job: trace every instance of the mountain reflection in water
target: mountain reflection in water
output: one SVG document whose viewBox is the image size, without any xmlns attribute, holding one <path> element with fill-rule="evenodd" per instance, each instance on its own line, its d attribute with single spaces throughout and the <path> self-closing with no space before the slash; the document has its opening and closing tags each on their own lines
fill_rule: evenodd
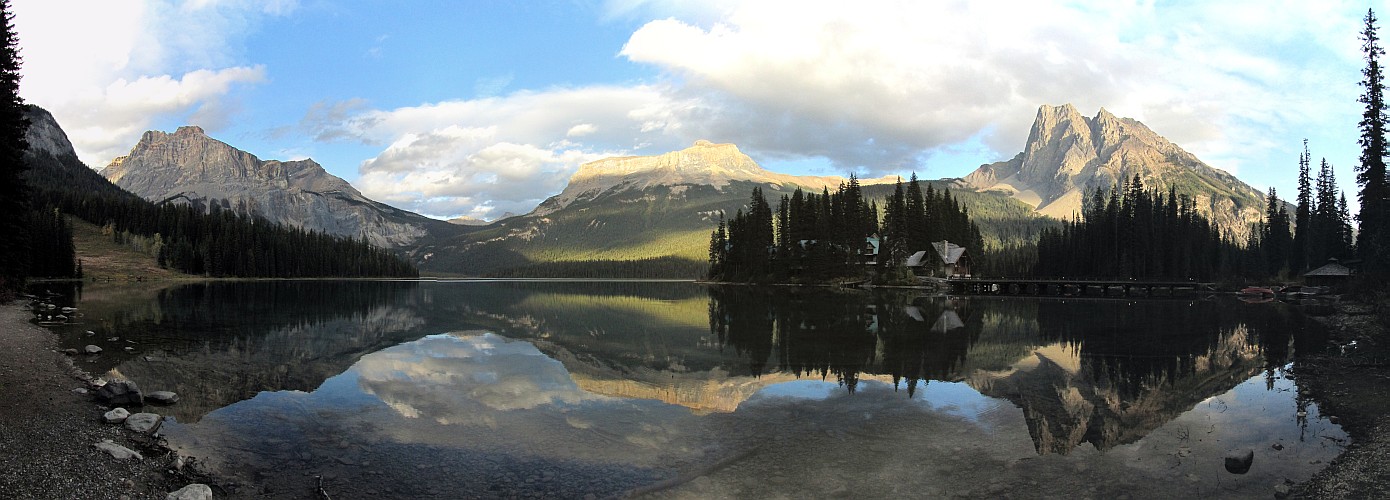
<svg viewBox="0 0 1390 500">
<path fill-rule="evenodd" d="M 797 487 L 831 491 L 850 486 L 870 496 L 895 496 L 902 491 L 860 481 L 913 478 L 948 495 L 974 480 L 1027 489 L 1037 477 L 1057 477 L 1059 484 L 1097 476 L 1156 482 L 1181 479 L 1191 490 L 1264 497 L 1270 480 L 1307 478 L 1336 453 L 1345 436 L 1298 393 L 1286 371 L 1295 354 L 1322 344 L 1321 332 L 1294 310 L 1274 304 L 1246 305 L 1227 300 L 1091 300 L 951 298 L 910 293 L 702 286 L 670 283 L 217 282 L 133 294 L 89 286 L 75 296 L 86 316 L 84 324 L 58 328 L 65 348 L 117 338 L 128 346 L 78 361 L 85 369 L 133 379 L 148 390 L 173 389 L 184 397 L 179 404 L 158 410 L 178 420 L 166 429 L 173 444 L 231 470 L 241 470 L 269 496 L 296 496 L 309 477 L 326 474 L 340 487 L 366 481 L 388 496 L 428 496 L 462 488 L 486 496 L 534 493 L 564 496 L 607 495 L 671 486 L 697 496 L 767 496 L 788 467 L 839 467 Z M 1219 469 L 1220 453 L 1235 445 L 1256 448 L 1261 466 L 1238 478 Z M 974 469 L 897 470 L 876 459 L 885 453 L 926 465 L 946 457 Z M 799 463 L 830 451 L 844 460 Z M 1014 472 L 982 475 L 1003 463 Z M 753 467 L 749 455 L 773 459 Z M 1081 484 L 1101 495 L 1107 487 Z"/>
</svg>

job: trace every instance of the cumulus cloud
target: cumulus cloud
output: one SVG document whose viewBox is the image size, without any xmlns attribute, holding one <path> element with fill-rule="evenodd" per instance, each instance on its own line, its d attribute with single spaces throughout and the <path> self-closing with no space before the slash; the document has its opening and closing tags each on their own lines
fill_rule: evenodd
<svg viewBox="0 0 1390 500">
<path fill-rule="evenodd" d="M 825 0 L 756 2 L 714 7 L 717 20 L 703 24 L 677 10 L 677 16 L 649 22 L 632 35 L 620 54 L 632 61 L 653 65 L 681 80 L 680 97 L 707 103 L 705 119 L 686 123 L 686 134 L 733 137 L 750 151 L 793 157 L 824 156 L 839 166 L 886 174 L 915 166 L 925 154 L 979 136 L 1003 157 L 1021 149 L 1038 104 L 1074 103 L 1087 114 L 1103 106 L 1119 115 L 1138 118 L 1202 156 L 1235 161 L 1237 151 L 1260 147 L 1269 127 L 1287 127 L 1327 113 L 1324 102 L 1306 98 L 1327 92 L 1317 81 L 1288 79 L 1290 71 L 1326 69 L 1355 59 L 1355 22 L 1327 21 L 1346 17 L 1313 11 L 1337 6 L 1291 6 L 1287 8 L 1202 3 L 1177 7 L 1146 4 L 1055 4 L 1034 1 L 1005 8 L 983 3 L 892 1 L 848 3 Z M 617 12 L 664 8 L 663 2 L 612 2 Z M 1291 60 L 1288 53 L 1303 53 L 1310 42 L 1321 44 L 1318 56 Z M 1348 92 L 1355 80 L 1337 82 L 1338 92 Z"/>
<path fill-rule="evenodd" d="M 285 15 L 296 10 L 297 1 L 206 0 L 180 3 L 157 0 L 138 1 L 85 3 L 63 2 L 25 2 L 14 5 L 16 29 L 21 36 L 24 61 L 21 95 L 29 102 L 49 109 L 66 129 L 81 159 L 95 168 L 128 151 L 142 133 L 158 120 L 171 117 L 194 122 L 216 131 L 239 109 L 236 100 L 230 97 L 236 87 L 266 82 L 264 66 L 236 64 L 238 40 L 255 20 L 268 15 Z M 94 37 L 73 36 L 85 32 Z"/>
<path fill-rule="evenodd" d="M 405 208 L 440 217 L 468 216 L 493 219 L 507 212 L 525 213 L 562 189 L 580 164 L 639 148 L 680 148 L 686 140 L 663 132 L 679 126 L 682 104 L 672 101 L 670 90 L 657 86 L 597 86 L 580 88 L 519 92 L 505 96 L 451 101 L 387 110 L 364 109 L 361 102 L 323 103 L 312 108 L 303 123 L 318 140 L 356 142 L 385 145 L 384 151 L 360 164 L 357 187 L 368 196 Z"/>
</svg>

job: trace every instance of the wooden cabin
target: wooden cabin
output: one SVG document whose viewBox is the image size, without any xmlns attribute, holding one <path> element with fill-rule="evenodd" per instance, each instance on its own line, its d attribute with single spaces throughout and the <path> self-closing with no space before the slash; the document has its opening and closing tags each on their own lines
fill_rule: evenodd
<svg viewBox="0 0 1390 500">
<path fill-rule="evenodd" d="M 1349 268 L 1339 263 L 1337 258 L 1330 258 L 1327 264 L 1303 274 L 1304 284 L 1311 286 L 1327 286 L 1336 288 L 1345 284 L 1349 279 L 1352 273 Z"/>
<path fill-rule="evenodd" d="M 931 249 L 916 252 L 907 259 L 905 265 L 920 275 L 948 277 L 971 277 L 971 261 L 968 253 L 964 247 L 942 240 L 944 241 L 931 243 Z"/>
</svg>

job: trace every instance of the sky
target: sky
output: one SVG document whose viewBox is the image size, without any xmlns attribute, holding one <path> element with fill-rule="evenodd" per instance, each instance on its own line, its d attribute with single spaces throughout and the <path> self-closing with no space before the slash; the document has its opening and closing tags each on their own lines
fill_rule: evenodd
<svg viewBox="0 0 1390 500">
<path fill-rule="evenodd" d="M 767 169 L 792 174 L 961 177 L 984 163 L 1006 160 L 1022 150 L 1039 105 L 1072 103 L 1087 117 L 1102 109 L 1136 119 L 1205 161 L 1263 190 L 1273 187 L 1287 200 L 1295 193 L 1298 158 L 1306 138 L 1315 162 L 1326 157 L 1354 204 L 1362 54 L 1358 37 L 1368 8 L 1388 13 L 1386 2 L 1146 1 L 1007 2 L 887 1 L 468 0 L 464 1 L 308 0 L 12 0 L 23 63 L 21 97 L 52 112 L 88 166 L 98 169 L 131 150 L 144 131 L 200 125 L 213 137 L 265 159 L 313 159 L 373 199 L 431 216 L 494 219 L 508 212 L 525 213 L 561 190 L 580 164 L 610 156 L 658 154 L 687 147 L 698 139 L 733 143 Z"/>
</svg>

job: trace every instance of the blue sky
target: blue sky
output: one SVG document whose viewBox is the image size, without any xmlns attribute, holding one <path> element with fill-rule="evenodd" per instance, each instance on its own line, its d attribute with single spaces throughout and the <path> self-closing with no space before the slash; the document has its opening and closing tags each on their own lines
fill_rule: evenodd
<svg viewBox="0 0 1390 500">
<path fill-rule="evenodd" d="M 1389 12 L 1383 2 L 1128 2 L 713 1 L 575 0 L 568 1 L 120 0 L 103 1 L 15 0 L 13 7 L 24 63 L 23 97 L 53 112 L 87 163 L 97 169 L 130 150 L 144 130 L 199 124 L 214 137 L 266 159 L 314 159 L 373 198 L 433 216 L 494 218 L 505 212 L 523 213 L 560 190 L 579 164 L 612 155 L 656 154 L 685 147 L 697 139 L 734 143 L 769 169 L 791 173 L 882 175 L 915 171 L 925 178 L 961 177 L 982 163 L 1007 159 L 1021 150 L 1038 105 L 1071 103 L 1089 117 L 1101 107 L 1144 123 L 1209 163 L 1263 189 L 1272 186 L 1291 198 L 1301 140 L 1308 137 L 1314 157 L 1330 160 L 1344 189 L 1354 196 L 1360 60 L 1358 34 L 1367 7 Z"/>
</svg>

